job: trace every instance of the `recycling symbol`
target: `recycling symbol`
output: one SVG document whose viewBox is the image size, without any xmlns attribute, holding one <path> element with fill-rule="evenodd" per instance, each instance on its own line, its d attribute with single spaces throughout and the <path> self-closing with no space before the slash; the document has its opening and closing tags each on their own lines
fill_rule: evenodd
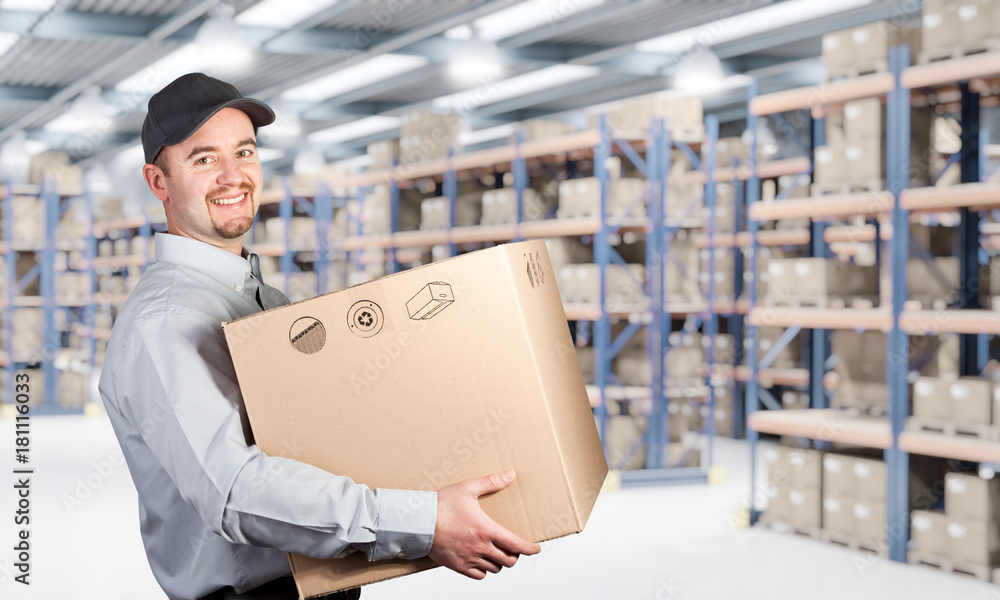
<svg viewBox="0 0 1000 600">
<path fill-rule="evenodd" d="M 348 325 L 352 332 L 360 337 L 365 338 L 371 337 L 379 333 L 383 325 L 384 317 L 382 310 L 376 303 L 368 300 L 364 300 L 356 302 L 352 305 L 348 313 Z"/>
</svg>

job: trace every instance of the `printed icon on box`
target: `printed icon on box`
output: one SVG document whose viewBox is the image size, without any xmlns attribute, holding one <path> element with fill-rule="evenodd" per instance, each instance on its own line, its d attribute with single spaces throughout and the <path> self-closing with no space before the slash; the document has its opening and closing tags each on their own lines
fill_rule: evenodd
<svg viewBox="0 0 1000 600">
<path fill-rule="evenodd" d="M 533 255 L 529 254 L 525 254 L 525 266 L 527 275 L 532 288 L 538 287 L 544 283 L 544 271 L 541 266 L 541 259 L 539 253 L 537 252 Z"/>
<path fill-rule="evenodd" d="M 368 300 L 364 300 L 356 302 L 352 305 L 348 313 L 348 324 L 351 331 L 360 337 L 365 338 L 371 337 L 379 333 L 383 325 L 384 317 L 382 310 L 376 303 Z"/>
<path fill-rule="evenodd" d="M 405 304 L 410 318 L 414 320 L 426 320 L 435 316 L 454 302 L 454 296 L 450 284 L 440 281 L 428 283 Z"/>
<path fill-rule="evenodd" d="M 289 334 L 289 339 L 292 346 L 297 350 L 305 354 L 313 354 L 319 351 L 325 345 L 326 337 L 326 330 L 322 323 L 316 319 L 311 317 L 303 317 L 298 319 L 292 324 Z"/>
</svg>

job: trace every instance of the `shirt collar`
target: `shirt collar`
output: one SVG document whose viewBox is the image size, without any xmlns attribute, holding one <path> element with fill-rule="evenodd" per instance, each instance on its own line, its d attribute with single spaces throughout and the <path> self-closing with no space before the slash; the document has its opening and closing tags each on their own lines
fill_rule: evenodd
<svg viewBox="0 0 1000 600">
<path fill-rule="evenodd" d="M 247 259 L 201 241 L 171 234 L 158 232 L 155 236 L 155 259 L 174 263 L 199 272 L 237 292 L 241 292 L 250 276 L 250 265 Z M 243 253 L 247 254 L 249 250 L 243 249 Z"/>
</svg>

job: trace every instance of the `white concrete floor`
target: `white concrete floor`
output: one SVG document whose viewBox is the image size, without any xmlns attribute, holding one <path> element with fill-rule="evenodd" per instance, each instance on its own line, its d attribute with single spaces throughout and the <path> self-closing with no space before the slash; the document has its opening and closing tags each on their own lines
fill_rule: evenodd
<svg viewBox="0 0 1000 600">
<path fill-rule="evenodd" d="M 744 599 L 927 599 L 1000 600 L 1000 588 L 966 578 L 882 560 L 871 561 L 862 554 L 810 540 L 756 528 L 748 530 L 733 528 L 733 518 L 746 497 L 749 479 L 746 443 L 717 440 L 717 463 L 729 466 L 728 484 L 711 486 L 662 487 L 603 492 L 584 533 L 544 544 L 542 553 L 479 583 L 440 569 L 366 587 L 363 595 L 366 600 L 464 598 L 518 600 L 562 598 L 647 600 Z M 0 529 L 0 599 L 160 600 L 164 597 L 152 577 L 139 539 L 135 490 L 125 467 L 110 464 L 118 446 L 105 417 L 35 417 L 32 422 L 32 465 L 36 472 L 33 481 L 31 543 L 31 586 L 14 583 L 15 504 L 10 473 L 14 467 L 13 421 L 0 419 Z"/>
</svg>

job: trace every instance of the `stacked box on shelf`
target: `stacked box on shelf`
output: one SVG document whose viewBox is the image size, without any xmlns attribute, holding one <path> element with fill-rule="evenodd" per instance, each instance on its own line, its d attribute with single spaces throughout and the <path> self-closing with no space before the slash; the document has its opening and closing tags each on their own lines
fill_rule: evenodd
<svg viewBox="0 0 1000 600">
<path fill-rule="evenodd" d="M 399 146 L 399 161 L 402 166 L 416 165 L 428 160 L 446 158 L 451 148 L 456 153 L 460 153 L 462 148 L 458 142 L 461 124 L 461 116 L 455 113 L 441 114 L 419 111 L 413 111 L 402 116 Z"/>
<path fill-rule="evenodd" d="M 700 271 L 699 252 L 695 246 L 688 231 L 679 229 L 669 242 L 668 257 L 664 265 L 665 291 L 665 303 L 668 311 L 674 305 L 692 303 L 701 301 L 702 297 L 699 285 L 699 275 Z"/>
<path fill-rule="evenodd" d="M 699 251 L 700 264 L 698 278 L 701 293 L 706 301 L 710 290 L 710 283 L 714 278 L 714 298 L 718 301 L 728 302 L 734 300 L 735 288 L 734 282 L 735 276 L 735 260 L 734 251 L 728 248 L 718 248 L 710 249 L 706 248 Z"/>
<path fill-rule="evenodd" d="M 378 184 L 373 186 L 364 197 L 361 217 L 363 225 L 362 234 L 367 235 L 382 235 L 391 233 L 391 199 L 389 186 L 385 184 Z M 399 231 L 407 231 L 414 230 L 419 227 L 420 213 L 420 195 L 400 193 L 398 208 Z"/>
<path fill-rule="evenodd" d="M 368 144 L 367 149 L 367 154 L 371 157 L 371 161 L 367 168 L 370 170 L 377 170 L 386 169 L 391 167 L 394 159 L 399 156 L 400 144 L 399 140 L 384 140 Z"/>
<path fill-rule="evenodd" d="M 646 447 L 645 438 L 648 425 L 648 417 L 642 415 L 623 414 L 608 416 L 605 445 L 611 469 L 630 470 L 645 468 L 646 460 Z M 677 442 L 669 442 L 664 449 L 663 461 L 670 467 L 698 467 L 701 461 L 700 449 Z"/>
<path fill-rule="evenodd" d="M 934 431 L 950 434 L 958 433 L 988 439 L 994 423 L 994 409 L 995 397 L 1000 398 L 1000 386 L 989 380 L 974 377 L 950 378 L 920 377 L 914 382 L 912 391 L 913 415 L 910 420 L 910 426 L 923 430 Z"/>
<path fill-rule="evenodd" d="M 636 138 L 641 139 L 647 136 L 653 119 L 662 119 L 670 132 L 672 140 L 690 143 L 702 141 L 705 136 L 703 108 L 701 98 L 665 99 L 650 99 L 646 98 L 624 103 L 619 107 L 606 113 L 608 126 L 616 137 Z M 590 128 L 596 128 L 598 115 L 592 115 L 590 119 Z"/>
<path fill-rule="evenodd" d="M 523 141 L 541 140 L 559 137 L 575 132 L 576 128 L 572 124 L 561 121 L 550 119 L 530 119 L 522 122 L 518 124 L 519 131 L 523 132 Z M 517 134 L 513 134 L 508 141 L 513 145 L 517 140 Z"/>
<path fill-rule="evenodd" d="M 888 473 L 886 463 L 881 460 L 865 456 L 834 453 L 828 453 L 823 458 L 823 528 L 831 540 L 843 543 L 846 539 L 858 542 L 863 547 L 877 550 L 889 529 L 886 512 L 888 497 Z M 938 501 L 942 482 L 942 466 L 939 461 L 915 459 L 910 464 L 908 483 L 909 490 L 908 505 L 911 510 L 932 506 Z"/>
<path fill-rule="evenodd" d="M 796 531 L 816 536 L 822 524 L 822 455 L 819 451 L 804 449 L 794 449 L 782 446 L 772 446 L 765 449 L 763 453 L 767 467 L 768 483 L 765 488 L 765 492 L 769 497 L 767 510 L 763 517 L 766 522 L 788 526 Z"/>
<path fill-rule="evenodd" d="M 950 58 L 955 58 L 988 50 L 995 50 L 999 47 L 1000 27 L 1000 5 L 994 0 L 925 0 L 923 4 L 922 34 L 923 38 L 923 46 L 917 61 L 922 64 Z"/>
<path fill-rule="evenodd" d="M 836 365 L 826 381 L 834 392 L 829 405 L 833 408 L 851 409 L 872 414 L 885 414 L 888 393 L 885 380 L 886 364 L 886 335 L 878 331 L 867 331 L 859 333 L 848 331 L 832 331 L 831 336 L 831 356 L 836 357 Z M 910 354 L 907 358 L 908 363 L 927 377 L 957 378 L 959 345 L 957 334 L 943 334 L 936 337 L 910 336 Z"/>
<path fill-rule="evenodd" d="M 767 303 L 781 305 L 807 305 L 823 307 L 831 305 L 831 298 L 876 297 L 878 292 L 878 282 L 877 271 L 874 266 L 864 266 L 830 259 L 816 258 L 797 258 L 795 259 L 772 259 L 768 263 Z"/>
<path fill-rule="evenodd" d="M 601 194 L 600 180 L 595 177 L 566 180 L 559 185 L 557 218 L 569 218 L 598 217 L 600 212 Z M 610 177 L 608 181 L 608 195 L 605 207 L 605 216 L 610 219 L 641 218 L 646 217 L 646 181 L 638 178 L 628 178 Z"/>
<path fill-rule="evenodd" d="M 828 118 L 826 126 L 826 145 L 816 147 L 814 151 L 814 195 L 824 193 L 854 191 L 849 187 L 831 187 L 827 184 L 850 184 L 860 186 L 867 191 L 881 191 L 885 175 L 885 106 L 880 98 L 866 98 L 845 103 L 843 119 Z M 929 177 L 929 157 L 931 134 L 931 113 L 928 107 L 918 107 L 911 110 L 910 149 L 910 180 L 925 185 Z"/>
<path fill-rule="evenodd" d="M 636 264 L 624 265 L 608 265 L 605 271 L 605 287 L 606 309 L 613 312 L 641 311 L 648 307 L 649 301 L 643 290 L 646 273 L 645 265 Z M 578 264 L 564 267 L 557 271 L 557 285 L 565 303 L 570 305 L 599 306 L 601 267 L 595 264 Z"/>
<path fill-rule="evenodd" d="M 512 224 L 517 221 L 517 190 L 513 188 L 500 188 L 482 192 L 482 198 L 480 224 L 485 225 L 495 225 Z M 539 206 L 541 202 L 535 189 L 525 188 L 522 194 L 522 220 L 537 220 L 541 218 L 538 211 L 531 208 Z"/>
<path fill-rule="evenodd" d="M 822 54 L 826 68 L 826 78 L 853 77 L 876 72 L 888 72 L 888 49 L 903 42 L 909 44 L 913 63 L 921 47 L 921 29 L 907 29 L 886 21 L 879 21 L 868 24 L 827 34 L 822 37 Z"/>
<path fill-rule="evenodd" d="M 669 348 L 664 359 L 664 373 L 667 380 L 667 387 L 704 384 L 704 369 L 710 345 L 708 336 L 697 333 L 672 332 L 668 337 Z M 613 369 L 621 382 L 627 385 L 650 385 L 652 381 L 652 372 L 650 362 L 644 344 L 623 349 L 616 358 Z M 733 341 L 731 336 L 719 333 L 716 337 L 713 359 L 714 364 L 731 365 Z"/>
<path fill-rule="evenodd" d="M 1000 504 L 1000 479 L 983 479 L 976 474 L 962 473 L 947 473 L 945 477 L 945 493 L 944 511 L 930 510 L 914 510 L 911 514 L 911 548 L 908 559 L 912 563 L 924 563 L 939 567 L 948 564 L 951 570 L 973 574 L 982 579 L 988 579 L 992 567 L 1000 563 L 1000 512 L 997 508 Z"/>
<path fill-rule="evenodd" d="M 431 197 L 421 201 L 420 230 L 432 230 L 447 229 L 452 226 L 451 219 L 451 203 L 447 197 Z M 482 215 L 483 205 L 478 195 L 466 195 L 456 197 L 455 226 L 459 227 L 472 226 L 479 223 Z"/>
</svg>

